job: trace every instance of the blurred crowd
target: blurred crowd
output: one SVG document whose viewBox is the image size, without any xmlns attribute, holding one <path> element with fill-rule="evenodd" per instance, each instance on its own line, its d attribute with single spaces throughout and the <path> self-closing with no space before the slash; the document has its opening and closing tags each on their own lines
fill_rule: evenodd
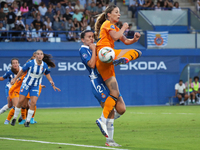
<svg viewBox="0 0 200 150">
<path fill-rule="evenodd" d="M 94 30 L 95 18 L 93 17 L 98 14 L 103 12 L 108 5 L 109 1 L 107 0 L 78 0 L 74 1 L 66 0 L 49 0 L 47 6 L 42 0 L 0 0 L 0 31 L 12 30 L 12 37 L 22 37 L 21 39 L 17 38 L 13 38 L 13 40 L 40 41 L 47 41 L 51 37 L 58 36 L 59 33 L 52 32 L 54 31 L 60 31 L 60 33 L 64 33 L 61 31 L 68 31 L 66 36 L 68 41 L 75 41 L 80 40 L 79 36 L 81 31 L 86 30 L 84 29 L 90 30 Z M 0 32 L 0 40 L 3 40 L 2 36 L 8 35 L 8 33 Z M 15 31 L 22 31 L 20 32 L 13 32 Z"/>
<path fill-rule="evenodd" d="M 140 10 L 155 10 L 159 11 L 164 10 L 181 10 L 180 5 L 179 7 L 179 2 L 175 1 L 175 2 L 172 0 L 157 0 L 155 3 L 154 0 L 129 0 L 129 10 L 132 11 L 132 18 L 137 17 L 135 16 L 137 11 Z"/>
<path fill-rule="evenodd" d="M 71 41 L 80 41 L 80 32 L 84 30 L 94 30 L 95 16 L 104 11 L 109 4 L 110 0 L 45 0 L 0 0 L 0 41 L 4 40 L 6 41 L 7 39 L 2 37 L 7 37 L 12 36 L 12 41 L 48 41 L 52 37 L 57 37 L 61 34 L 66 34 L 66 40 Z M 179 3 L 172 0 L 157 0 L 155 3 L 154 0 L 129 0 L 129 10 L 132 11 L 132 18 L 136 17 L 136 12 L 139 10 L 180 10 Z M 125 34 L 128 36 L 133 36 L 134 32 L 131 29 L 131 23 L 130 27 Z M 118 22 L 119 29 L 122 25 L 122 22 Z M 10 33 L 2 31 L 9 31 L 11 30 L 14 31 Z"/>
</svg>

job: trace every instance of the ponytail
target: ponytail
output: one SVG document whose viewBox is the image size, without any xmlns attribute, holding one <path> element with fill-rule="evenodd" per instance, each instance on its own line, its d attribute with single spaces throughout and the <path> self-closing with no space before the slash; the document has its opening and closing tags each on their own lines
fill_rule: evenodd
<svg viewBox="0 0 200 150">
<path fill-rule="evenodd" d="M 57 67 L 56 66 L 52 59 L 51 60 L 52 56 L 53 55 L 45 54 L 44 55 L 43 61 L 50 67 L 53 68 Z"/>
<path fill-rule="evenodd" d="M 101 26 L 106 19 L 106 15 L 104 11 L 103 13 L 99 14 L 96 21 L 95 26 L 95 34 L 94 32 L 95 36 L 95 39 L 98 39 L 98 36 Z"/>
</svg>

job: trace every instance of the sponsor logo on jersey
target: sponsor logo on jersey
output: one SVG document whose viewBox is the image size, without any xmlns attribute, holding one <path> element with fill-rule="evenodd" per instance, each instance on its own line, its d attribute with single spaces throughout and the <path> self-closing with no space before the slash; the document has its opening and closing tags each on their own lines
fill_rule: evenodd
<svg viewBox="0 0 200 150">
<path fill-rule="evenodd" d="M 23 89 L 21 89 L 21 92 L 23 92 Z"/>
<path fill-rule="evenodd" d="M 111 25 L 110 28 L 115 29 L 114 25 Z"/>
<path fill-rule="evenodd" d="M 103 93 L 101 93 L 101 97 L 104 98 L 106 98 L 106 95 Z"/>
<path fill-rule="evenodd" d="M 83 58 L 85 58 L 85 59 L 89 56 L 85 53 L 82 54 Z"/>
</svg>

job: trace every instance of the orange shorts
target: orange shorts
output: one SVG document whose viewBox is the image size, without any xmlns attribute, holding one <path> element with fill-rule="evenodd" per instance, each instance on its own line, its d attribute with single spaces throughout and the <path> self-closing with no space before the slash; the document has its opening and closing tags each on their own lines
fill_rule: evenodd
<svg viewBox="0 0 200 150">
<path fill-rule="evenodd" d="M 104 81 L 105 81 L 111 77 L 114 76 L 115 78 L 115 75 L 114 66 L 112 62 L 110 63 L 105 63 L 101 62 L 98 56 L 98 54 L 99 50 L 103 47 L 97 49 L 97 57 L 96 66 L 98 71 L 102 77 Z M 114 49 L 115 53 L 115 60 L 121 51 L 121 49 L 119 50 Z"/>
<path fill-rule="evenodd" d="M 19 83 L 19 84 L 15 84 L 11 87 L 9 91 L 9 95 L 10 99 L 12 99 L 18 97 L 19 97 L 20 89 L 21 86 L 18 86 L 22 84 Z M 42 88 L 40 84 L 39 87 L 39 96 L 40 96 Z M 26 98 L 30 99 L 30 95 L 28 92 L 28 96 L 27 94 Z"/>
</svg>

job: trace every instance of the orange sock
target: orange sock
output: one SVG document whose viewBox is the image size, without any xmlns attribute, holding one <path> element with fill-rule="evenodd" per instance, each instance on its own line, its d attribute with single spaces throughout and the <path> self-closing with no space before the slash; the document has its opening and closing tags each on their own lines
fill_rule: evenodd
<svg viewBox="0 0 200 150">
<path fill-rule="evenodd" d="M 108 118 L 108 116 L 112 110 L 113 108 L 116 104 L 116 100 L 118 99 L 113 96 L 109 95 L 106 100 L 104 106 L 103 110 L 103 114 L 106 119 Z"/>
<path fill-rule="evenodd" d="M 127 52 L 121 57 L 124 57 L 129 59 L 129 61 L 131 61 L 137 59 L 141 54 L 142 53 L 138 50 L 131 50 Z"/>
<path fill-rule="evenodd" d="M 32 118 L 34 118 L 36 111 L 37 107 L 35 105 L 33 116 L 32 114 Z"/>
<path fill-rule="evenodd" d="M 15 112 L 15 109 L 13 107 L 9 112 L 8 117 L 7 115 L 7 120 L 10 121 L 13 116 Z"/>
<path fill-rule="evenodd" d="M 23 120 L 27 119 L 26 118 L 26 110 L 27 112 L 26 108 L 23 108 L 22 106 L 21 111 L 21 115 Z"/>
</svg>

